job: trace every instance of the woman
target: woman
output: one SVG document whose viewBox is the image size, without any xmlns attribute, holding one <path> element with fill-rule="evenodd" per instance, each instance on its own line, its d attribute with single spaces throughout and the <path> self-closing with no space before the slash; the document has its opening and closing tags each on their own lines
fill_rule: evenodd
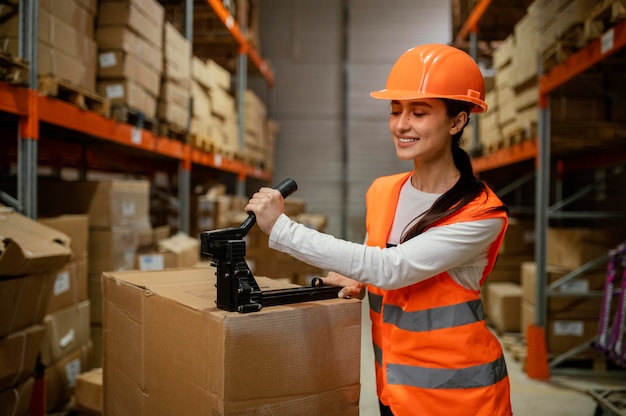
<svg viewBox="0 0 626 416">
<path fill-rule="evenodd" d="M 509 381 L 500 343 L 485 325 L 479 291 L 492 269 L 507 226 L 507 210 L 490 188 L 474 176 L 469 157 L 459 144 L 470 114 L 486 111 L 482 73 L 468 54 L 453 47 L 433 44 L 416 47 L 404 53 L 393 66 L 384 90 L 372 92 L 372 97 L 391 101 L 389 128 L 399 160 L 413 160 L 414 168 L 409 172 L 376 179 L 367 191 L 366 245 L 339 240 L 297 224 L 284 215 L 283 201 L 278 190 L 263 188 L 253 195 L 246 209 L 255 213 L 259 227 L 270 236 L 270 246 L 320 268 L 331 271 L 324 283 L 343 286 L 339 297 L 363 296 L 366 284 L 370 306 L 378 393 L 382 415 L 436 415 L 511 416 Z"/>
</svg>

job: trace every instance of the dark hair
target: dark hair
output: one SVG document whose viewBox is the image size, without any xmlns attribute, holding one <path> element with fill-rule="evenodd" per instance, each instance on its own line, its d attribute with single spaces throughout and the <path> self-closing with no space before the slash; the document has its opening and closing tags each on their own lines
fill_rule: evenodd
<svg viewBox="0 0 626 416">
<path fill-rule="evenodd" d="M 469 155 L 461 146 L 461 140 L 464 128 L 467 126 L 473 105 L 465 102 L 445 99 L 441 99 L 446 106 L 447 116 L 452 118 L 464 111 L 469 116 L 466 125 L 458 132 L 452 136 L 451 147 L 454 164 L 461 174 L 455 185 L 436 200 L 430 209 L 416 217 L 411 223 L 415 223 L 404 232 L 400 242 L 404 242 L 420 234 L 433 224 L 456 212 L 483 193 L 488 185 L 480 179 L 474 175 L 473 169 Z M 493 209 L 495 211 L 509 211 L 502 205 Z"/>
</svg>

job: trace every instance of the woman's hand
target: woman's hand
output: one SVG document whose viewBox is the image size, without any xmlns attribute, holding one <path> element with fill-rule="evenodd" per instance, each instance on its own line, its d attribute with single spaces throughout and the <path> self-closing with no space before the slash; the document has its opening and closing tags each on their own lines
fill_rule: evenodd
<svg viewBox="0 0 626 416">
<path fill-rule="evenodd" d="M 278 190 L 267 187 L 263 187 L 252 196 L 245 208 L 245 212 L 254 212 L 257 224 L 263 232 L 269 235 L 274 225 L 278 218 L 284 211 L 284 199 Z"/>
<path fill-rule="evenodd" d="M 354 298 L 363 299 L 365 295 L 365 290 L 366 286 L 362 283 L 344 276 L 340 274 L 334 272 L 330 272 L 326 277 L 322 278 L 324 285 L 335 286 L 341 286 L 343 287 L 338 294 L 338 298 Z"/>
</svg>

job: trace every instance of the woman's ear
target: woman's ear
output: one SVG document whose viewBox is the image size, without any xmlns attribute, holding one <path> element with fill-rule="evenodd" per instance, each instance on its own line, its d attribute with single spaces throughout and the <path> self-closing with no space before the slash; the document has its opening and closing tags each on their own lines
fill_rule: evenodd
<svg viewBox="0 0 626 416">
<path fill-rule="evenodd" d="M 469 116 L 465 111 L 461 112 L 452 120 L 452 124 L 450 130 L 450 134 L 452 135 L 456 134 L 462 130 L 465 126 L 469 120 Z"/>
</svg>

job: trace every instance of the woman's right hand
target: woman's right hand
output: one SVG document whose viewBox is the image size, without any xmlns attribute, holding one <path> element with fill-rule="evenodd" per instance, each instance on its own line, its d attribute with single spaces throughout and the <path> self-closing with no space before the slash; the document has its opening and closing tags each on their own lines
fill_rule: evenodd
<svg viewBox="0 0 626 416">
<path fill-rule="evenodd" d="M 333 272 L 329 272 L 327 276 L 322 278 L 324 285 L 333 286 L 339 286 L 344 287 L 339 291 L 338 296 L 340 298 L 353 298 L 364 299 L 366 286 L 362 283 L 344 276 L 340 274 Z"/>
</svg>

